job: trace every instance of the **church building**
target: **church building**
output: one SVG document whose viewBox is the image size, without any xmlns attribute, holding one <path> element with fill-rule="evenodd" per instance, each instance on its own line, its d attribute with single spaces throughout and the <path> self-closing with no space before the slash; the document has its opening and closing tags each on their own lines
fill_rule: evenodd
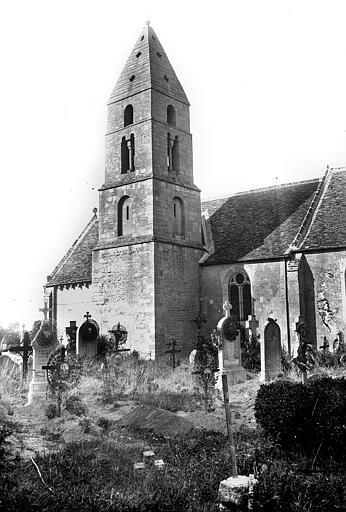
<svg viewBox="0 0 346 512">
<path fill-rule="evenodd" d="M 196 338 L 196 326 L 193 320 L 199 313 L 207 315 L 206 334 L 212 331 L 223 314 L 222 306 L 227 298 L 245 333 L 248 320 L 257 322 L 259 336 L 268 317 L 277 319 L 283 345 L 291 351 L 297 345 L 296 323 L 299 319 L 306 322 L 310 340 L 317 347 L 325 338 L 332 343 L 346 329 L 346 168 L 330 169 L 315 179 L 240 193 L 201 204 L 199 188 L 194 183 L 188 99 L 152 27 L 147 24 L 140 35 L 121 73 L 108 102 L 105 169 L 104 183 L 99 190 L 99 206 L 81 234 L 47 279 L 46 288 L 50 294 L 51 315 L 62 335 L 71 321 L 81 325 L 88 310 L 104 334 L 119 322 L 128 330 L 127 346 L 138 351 L 144 356 L 161 357 L 167 349 L 167 343 L 174 339 L 185 357 L 193 349 Z"/>
</svg>

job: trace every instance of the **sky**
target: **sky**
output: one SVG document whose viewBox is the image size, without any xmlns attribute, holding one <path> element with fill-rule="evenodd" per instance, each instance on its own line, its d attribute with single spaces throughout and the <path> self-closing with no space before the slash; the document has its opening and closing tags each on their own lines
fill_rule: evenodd
<svg viewBox="0 0 346 512">
<path fill-rule="evenodd" d="M 45 280 L 92 216 L 92 209 L 98 206 L 98 190 L 104 179 L 104 138 L 106 127 L 106 104 L 115 83 L 146 21 L 150 21 L 182 84 L 191 104 L 191 130 L 193 137 L 195 182 L 202 190 L 202 198 L 222 197 L 243 190 L 320 177 L 328 166 L 346 166 L 346 5 L 344 1 L 276 0 L 216 0 L 212 2 L 179 0 L 169 3 L 156 0 L 134 0 L 130 2 L 113 0 L 5 0 L 0 5 L 1 78 L 0 83 L 0 193 L 1 243 L 0 324 L 4 326 L 16 320 L 30 329 L 34 320 L 42 317 L 38 310 L 43 304 L 43 287 Z"/>
</svg>

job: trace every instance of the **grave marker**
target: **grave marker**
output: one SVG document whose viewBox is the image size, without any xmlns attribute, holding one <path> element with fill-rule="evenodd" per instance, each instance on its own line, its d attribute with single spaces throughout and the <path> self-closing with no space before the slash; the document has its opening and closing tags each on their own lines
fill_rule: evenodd
<svg viewBox="0 0 346 512">
<path fill-rule="evenodd" d="M 226 315 L 218 322 L 217 329 L 219 340 L 219 371 L 220 375 L 226 374 L 227 376 L 228 385 L 233 385 L 246 380 L 246 372 L 241 363 L 240 334 L 239 323 L 237 317 L 231 314 L 232 306 L 227 299 L 223 306 Z M 222 388 L 221 379 L 219 378 L 217 382 L 217 386 L 220 390 Z"/>
<path fill-rule="evenodd" d="M 266 381 L 271 380 L 277 377 L 282 371 L 281 357 L 282 353 L 281 340 L 281 332 L 276 320 L 271 315 L 264 327 L 264 339 L 261 343 L 261 372 L 260 381 Z"/>
<path fill-rule="evenodd" d="M 56 333 L 56 328 L 52 320 L 47 320 L 47 313 L 52 310 L 47 305 L 47 301 L 45 297 L 44 302 L 44 308 L 40 308 L 40 311 L 44 314 L 44 318 L 39 329 L 32 342 L 33 354 L 33 369 L 32 367 L 33 377 L 29 386 L 28 403 L 31 404 L 46 398 L 47 382 L 46 372 L 41 368 L 47 364 L 47 361 L 50 354 L 58 344 Z"/>
<path fill-rule="evenodd" d="M 99 334 L 99 327 L 97 322 L 91 318 L 91 314 L 87 311 L 85 315 L 86 321 L 81 325 L 77 331 L 77 344 L 76 349 L 77 355 L 86 356 L 92 357 L 97 355 L 97 341 Z"/>
</svg>

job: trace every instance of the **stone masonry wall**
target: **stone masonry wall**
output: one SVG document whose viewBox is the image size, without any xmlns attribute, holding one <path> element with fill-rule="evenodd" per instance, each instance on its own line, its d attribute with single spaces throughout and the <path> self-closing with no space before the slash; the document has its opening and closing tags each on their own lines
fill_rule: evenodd
<svg viewBox="0 0 346 512">
<path fill-rule="evenodd" d="M 118 202 L 124 196 L 129 196 L 131 200 L 131 213 L 130 217 L 131 227 L 131 238 L 139 237 L 153 234 L 153 208 L 152 189 L 153 185 L 152 180 L 148 180 L 140 182 L 132 183 L 123 186 L 101 191 L 99 205 L 99 244 L 109 244 L 121 242 L 121 239 L 125 240 L 125 237 L 118 237 L 117 229 L 118 223 Z"/>
<path fill-rule="evenodd" d="M 179 355 L 180 359 L 186 358 L 193 348 L 196 341 L 196 327 L 193 321 L 199 311 L 200 293 L 199 266 L 198 262 L 202 254 L 200 250 L 181 246 L 161 243 L 155 243 L 155 320 L 157 345 L 156 356 L 162 355 L 169 348 L 165 345 L 173 338 L 177 341 L 178 347 L 182 351 Z"/>
<path fill-rule="evenodd" d="M 201 272 L 202 308 L 207 317 L 206 333 L 210 333 L 215 328 L 219 320 L 224 314 L 222 307 L 223 304 L 228 297 L 228 283 L 231 276 L 235 273 L 241 270 L 245 270 L 249 276 L 251 282 L 252 296 L 254 300 L 254 312 L 259 323 L 259 331 L 261 340 L 263 340 L 263 329 L 270 313 L 272 312 L 280 327 L 281 331 L 281 337 L 283 345 L 287 346 L 285 295 L 284 262 L 278 261 L 274 262 L 242 264 L 203 266 Z"/>
<path fill-rule="evenodd" d="M 129 331 L 127 347 L 138 351 L 143 355 L 147 355 L 150 351 L 154 354 L 155 346 L 154 290 L 154 244 L 149 242 L 141 244 L 103 250 L 93 251 L 93 281 L 92 290 L 94 317 L 99 324 L 101 333 L 105 333 L 119 322 Z"/>
<path fill-rule="evenodd" d="M 57 291 L 57 309 L 58 313 L 57 318 L 58 337 L 63 336 L 65 341 L 67 341 L 65 330 L 70 324 L 70 321 L 76 321 L 78 328 L 85 320 L 84 316 L 88 310 L 94 319 L 94 312 L 92 307 L 91 288 L 84 286 L 81 288 L 72 289 L 72 288 Z"/>
<path fill-rule="evenodd" d="M 346 331 L 346 284 L 345 280 L 346 260 L 346 251 L 330 252 L 305 254 L 306 260 L 310 268 L 314 278 L 313 299 L 315 306 L 317 347 L 322 346 L 325 335 L 331 347 L 338 331 L 342 331 L 345 337 Z"/>
</svg>

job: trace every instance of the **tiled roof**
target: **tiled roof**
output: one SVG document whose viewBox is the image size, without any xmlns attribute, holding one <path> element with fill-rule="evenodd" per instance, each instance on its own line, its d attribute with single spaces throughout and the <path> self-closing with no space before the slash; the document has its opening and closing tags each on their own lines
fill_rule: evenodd
<svg viewBox="0 0 346 512">
<path fill-rule="evenodd" d="M 167 56 L 152 27 L 146 25 L 136 43 L 115 86 L 110 98 L 108 104 L 138 93 L 149 88 L 152 88 L 187 104 L 189 103 L 185 93 L 169 61 Z"/>
<path fill-rule="evenodd" d="M 92 272 L 92 249 L 98 244 L 98 221 L 95 214 L 91 220 L 70 249 L 62 259 L 52 273 L 47 283 L 47 286 L 53 286 L 71 284 L 71 285 L 75 284 L 91 282 Z"/>
<path fill-rule="evenodd" d="M 217 200 L 202 202 L 202 212 L 208 209 L 215 251 L 207 259 L 204 264 L 226 263 L 232 261 L 259 259 L 268 259 L 282 256 L 290 245 L 300 227 L 313 198 L 319 183 L 319 179 L 283 185 L 236 194 L 220 201 L 218 206 Z"/>
<path fill-rule="evenodd" d="M 338 169 L 330 169 L 326 179 L 326 183 L 312 218 L 310 226 L 300 247 L 302 250 L 316 249 L 346 247 L 346 168 L 340 168 Z"/>
</svg>

